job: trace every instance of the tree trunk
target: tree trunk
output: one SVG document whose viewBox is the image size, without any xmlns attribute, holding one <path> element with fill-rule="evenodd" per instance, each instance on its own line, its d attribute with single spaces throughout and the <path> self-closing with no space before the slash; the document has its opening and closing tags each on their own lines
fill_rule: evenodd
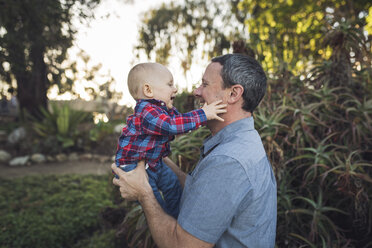
<svg viewBox="0 0 372 248">
<path fill-rule="evenodd" d="M 32 62 L 32 66 L 31 71 L 32 72 L 28 73 L 26 67 L 24 72 L 20 75 L 16 76 L 18 88 L 18 101 L 19 101 L 21 110 L 25 110 L 32 115 L 36 117 L 40 117 L 40 107 L 47 108 L 47 82 L 46 65 L 44 61 L 44 47 L 38 44 L 34 44 L 31 48 L 30 55 L 30 59 Z"/>
<path fill-rule="evenodd" d="M 349 87 L 351 86 L 352 78 L 352 70 L 349 53 L 346 48 L 340 48 L 336 47 L 331 57 L 332 65 L 330 73 L 331 80 L 330 85 L 333 87 L 338 87 L 340 86 Z"/>
</svg>

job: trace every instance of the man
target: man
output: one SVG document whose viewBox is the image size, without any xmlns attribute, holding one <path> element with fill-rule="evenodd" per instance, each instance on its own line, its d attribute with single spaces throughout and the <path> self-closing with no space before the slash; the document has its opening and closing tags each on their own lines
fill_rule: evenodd
<svg viewBox="0 0 372 248">
<path fill-rule="evenodd" d="M 276 182 L 260 138 L 254 127 L 252 113 L 262 99 L 266 89 L 266 77 L 260 65 L 253 58 L 239 54 L 230 54 L 214 58 L 205 71 L 202 81 L 202 85 L 194 91 L 195 96 L 208 104 L 217 100 L 222 100 L 227 106 L 227 112 L 220 115 L 224 122 L 214 120 L 208 121 L 207 126 L 211 131 L 212 136 L 206 139 L 202 148 L 199 162 L 191 175 L 185 175 L 168 157 L 164 160 L 175 172 L 184 188 L 180 205 L 180 213 L 177 220 L 164 213 L 157 202 L 147 181 L 143 162 L 139 164 L 137 169 L 131 172 L 123 172 L 112 166 L 114 172 L 118 174 L 121 179 L 113 179 L 113 184 L 120 186 L 121 196 L 127 199 L 139 201 L 144 211 L 152 236 L 159 247 L 255 247 L 274 247 L 276 224 Z"/>
</svg>

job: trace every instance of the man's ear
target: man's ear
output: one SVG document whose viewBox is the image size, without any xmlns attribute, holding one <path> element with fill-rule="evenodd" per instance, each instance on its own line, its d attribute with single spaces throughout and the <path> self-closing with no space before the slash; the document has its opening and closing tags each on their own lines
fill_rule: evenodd
<svg viewBox="0 0 372 248">
<path fill-rule="evenodd" d="M 148 98 L 153 98 L 153 90 L 150 84 L 146 83 L 145 82 L 142 88 L 144 96 L 146 96 Z"/>
<path fill-rule="evenodd" d="M 230 94 L 227 102 L 231 104 L 235 103 L 241 99 L 244 92 L 244 88 L 241 85 L 237 84 L 238 85 L 233 85 L 230 89 Z"/>
</svg>

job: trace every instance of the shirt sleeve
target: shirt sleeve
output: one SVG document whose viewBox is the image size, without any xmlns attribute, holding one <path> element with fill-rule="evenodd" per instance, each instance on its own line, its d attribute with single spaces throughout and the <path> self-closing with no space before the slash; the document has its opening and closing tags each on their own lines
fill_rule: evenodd
<svg viewBox="0 0 372 248">
<path fill-rule="evenodd" d="M 195 130 L 201 126 L 206 124 L 207 119 L 204 110 L 200 109 L 191 111 L 187 113 L 170 116 L 159 110 L 149 105 L 144 108 L 143 113 L 143 118 L 142 129 L 144 133 L 152 135 L 165 135 L 169 136 L 173 135 L 182 134 L 187 132 L 191 130 Z"/>
<path fill-rule="evenodd" d="M 236 160 L 230 157 L 223 155 L 215 155 L 217 156 L 207 157 L 199 164 L 200 168 L 195 174 L 188 176 L 185 187 L 183 200 L 178 219 L 179 225 L 190 234 L 204 241 L 215 244 L 231 223 L 243 198 L 246 198 L 252 187 L 244 170 Z"/>
</svg>

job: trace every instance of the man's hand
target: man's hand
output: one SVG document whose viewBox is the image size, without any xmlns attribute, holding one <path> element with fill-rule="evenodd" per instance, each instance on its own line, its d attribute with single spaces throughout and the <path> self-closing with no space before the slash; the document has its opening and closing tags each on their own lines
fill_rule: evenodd
<svg viewBox="0 0 372 248">
<path fill-rule="evenodd" d="M 218 114 L 225 113 L 227 112 L 226 107 L 228 105 L 224 104 L 221 104 L 222 100 L 218 100 L 208 105 L 207 103 L 204 104 L 202 108 L 206 114 L 207 120 L 210 120 L 215 119 L 223 122 L 225 120 L 220 117 L 219 118 Z"/>
<path fill-rule="evenodd" d="M 136 201 L 134 200 L 140 201 L 149 194 L 152 194 L 152 190 L 149 184 L 148 180 L 148 176 L 145 169 L 145 165 L 144 161 L 139 161 L 136 168 L 134 170 L 127 172 L 123 171 L 114 164 L 110 165 L 115 174 L 118 175 L 119 179 L 113 177 L 113 184 L 120 187 L 121 196 L 126 199 L 132 201 Z"/>
</svg>

